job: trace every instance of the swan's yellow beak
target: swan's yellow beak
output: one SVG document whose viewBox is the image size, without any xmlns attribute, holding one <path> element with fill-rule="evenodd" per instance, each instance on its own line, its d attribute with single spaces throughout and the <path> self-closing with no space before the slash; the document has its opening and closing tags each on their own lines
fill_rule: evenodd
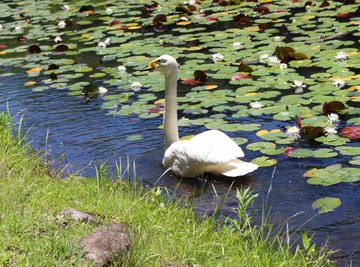
<svg viewBox="0 0 360 267">
<path fill-rule="evenodd" d="M 150 71 L 154 71 L 158 64 L 158 60 L 157 59 L 152 61 L 147 65 L 146 70 Z"/>
</svg>

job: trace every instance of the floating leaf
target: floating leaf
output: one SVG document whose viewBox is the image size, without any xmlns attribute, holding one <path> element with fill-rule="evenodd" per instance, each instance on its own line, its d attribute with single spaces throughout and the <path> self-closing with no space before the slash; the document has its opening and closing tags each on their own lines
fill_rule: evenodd
<svg viewBox="0 0 360 267">
<path fill-rule="evenodd" d="M 37 45 L 32 45 L 28 47 L 28 51 L 32 54 L 36 54 L 41 52 L 41 50 L 39 46 Z"/>
<path fill-rule="evenodd" d="M 294 158 L 299 158 L 312 157 L 314 154 L 315 153 L 311 150 L 307 149 L 297 149 L 293 150 L 290 154 L 289 152 L 288 156 Z"/>
<path fill-rule="evenodd" d="M 316 126 L 304 126 L 300 128 L 300 133 L 302 137 L 308 140 L 312 140 L 321 136 L 324 135 L 324 131 L 322 127 Z"/>
<path fill-rule="evenodd" d="M 339 198 L 326 197 L 317 200 L 312 203 L 312 207 L 314 210 L 318 210 L 319 213 L 326 213 L 333 210 L 341 205 L 341 202 Z"/>
<path fill-rule="evenodd" d="M 342 155 L 360 155 L 360 147 L 348 146 L 342 146 L 334 148 L 339 151 Z"/>
<path fill-rule="evenodd" d="M 345 109 L 346 108 L 344 104 L 342 102 L 338 101 L 332 101 L 330 102 L 325 102 L 323 105 L 323 114 L 326 115 L 331 114 L 329 113 L 334 113 L 339 114 L 340 111 Z"/>
<path fill-rule="evenodd" d="M 252 160 L 251 163 L 253 163 L 261 167 L 267 167 L 275 165 L 277 162 L 277 160 L 275 159 L 269 159 L 269 157 L 263 156 L 261 157 L 259 157 Z"/>
<path fill-rule="evenodd" d="M 313 157 L 318 158 L 329 158 L 334 157 L 338 155 L 336 152 L 331 149 L 318 149 L 320 150 L 315 150 L 313 154 Z"/>
</svg>

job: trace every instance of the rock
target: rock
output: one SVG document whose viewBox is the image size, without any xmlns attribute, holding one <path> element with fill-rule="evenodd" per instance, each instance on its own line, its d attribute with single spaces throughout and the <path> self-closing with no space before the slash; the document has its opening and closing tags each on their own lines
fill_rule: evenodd
<svg viewBox="0 0 360 267">
<path fill-rule="evenodd" d="M 99 221 L 95 216 L 79 211 L 70 208 L 66 208 L 59 212 L 58 217 L 64 217 L 65 219 L 69 219 L 69 218 L 75 221 L 79 221 L 87 223 L 99 223 Z"/>
<path fill-rule="evenodd" d="M 129 231 L 128 227 L 124 225 L 114 223 L 112 224 L 100 226 L 94 229 L 92 233 L 86 236 L 81 240 L 80 245 L 84 253 L 83 260 L 83 264 L 92 264 L 92 266 L 105 266 L 109 265 L 113 262 L 120 266 L 127 266 L 129 261 L 129 257 L 131 242 L 128 233 L 124 233 Z"/>
</svg>

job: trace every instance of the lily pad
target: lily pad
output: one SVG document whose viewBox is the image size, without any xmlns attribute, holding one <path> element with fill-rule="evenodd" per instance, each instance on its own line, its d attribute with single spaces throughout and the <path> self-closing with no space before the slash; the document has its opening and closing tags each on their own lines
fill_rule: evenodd
<svg viewBox="0 0 360 267">
<path fill-rule="evenodd" d="M 317 200 L 312 203 L 312 207 L 314 210 L 318 210 L 318 213 L 326 213 L 333 210 L 341 205 L 341 200 L 338 198 L 326 197 Z"/>
</svg>

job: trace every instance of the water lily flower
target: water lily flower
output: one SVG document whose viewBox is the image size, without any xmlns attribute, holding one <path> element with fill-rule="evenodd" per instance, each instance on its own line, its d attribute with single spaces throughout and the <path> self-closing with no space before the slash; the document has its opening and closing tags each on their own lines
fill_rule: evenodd
<svg viewBox="0 0 360 267">
<path fill-rule="evenodd" d="M 112 9 L 108 7 L 107 9 L 106 7 L 106 12 L 109 16 L 110 15 L 114 12 L 113 11 Z"/>
<path fill-rule="evenodd" d="M 265 62 L 269 57 L 269 55 L 267 54 L 262 54 L 260 57 L 260 61 Z"/>
<path fill-rule="evenodd" d="M 270 64 L 271 65 L 275 64 L 279 64 L 281 63 L 280 59 L 275 56 L 270 56 L 272 57 L 268 57 L 267 61 L 269 65 Z"/>
<path fill-rule="evenodd" d="M 294 80 L 294 84 L 293 87 L 295 87 L 295 93 L 299 94 L 303 93 L 303 89 L 306 88 L 306 85 L 302 83 L 304 82 L 299 80 Z"/>
<path fill-rule="evenodd" d="M 55 43 L 60 43 L 64 40 L 60 37 L 62 36 L 56 36 L 54 40 Z"/>
<path fill-rule="evenodd" d="M 224 56 L 219 53 L 215 54 L 214 53 L 211 57 L 211 58 L 213 61 L 214 62 L 222 61 L 224 60 Z"/>
<path fill-rule="evenodd" d="M 0 30 L 4 29 L 3 28 L 3 25 L 1 23 L 0 25 Z"/>
<path fill-rule="evenodd" d="M 294 80 L 294 84 L 293 87 L 298 87 L 305 88 L 306 86 L 303 82 L 303 81 L 298 80 Z"/>
<path fill-rule="evenodd" d="M 250 102 L 250 107 L 254 109 L 258 109 L 263 107 L 263 104 L 262 103 L 258 101 L 253 101 L 255 102 Z"/>
<path fill-rule="evenodd" d="M 133 82 L 131 85 L 131 89 L 135 92 L 139 91 L 140 90 L 142 86 L 140 82 Z"/>
<path fill-rule="evenodd" d="M 340 79 L 335 79 L 333 82 L 334 85 L 340 89 L 344 87 L 345 85 L 345 84 L 344 80 Z"/>
<path fill-rule="evenodd" d="M 328 118 L 327 122 L 331 124 L 331 125 L 338 124 L 340 122 L 338 114 L 334 113 L 330 113 L 329 115 L 328 113 Z"/>
<path fill-rule="evenodd" d="M 119 72 L 126 72 L 126 67 L 123 65 L 118 66 L 117 68 Z"/>
<path fill-rule="evenodd" d="M 295 150 L 294 149 L 293 147 L 286 147 L 284 150 L 284 154 L 286 158 L 290 157 L 288 155 Z"/>
<path fill-rule="evenodd" d="M 103 42 L 102 41 L 98 43 L 98 47 L 103 48 L 105 48 L 110 44 L 111 40 L 112 39 L 108 38 Z"/>
<path fill-rule="evenodd" d="M 62 9 L 66 11 L 69 11 L 70 9 L 69 5 L 65 5 L 67 4 L 63 5 Z"/>
<path fill-rule="evenodd" d="M 302 94 L 304 92 L 303 87 L 296 87 L 295 90 L 295 92 L 293 93 L 298 94 Z"/>
<path fill-rule="evenodd" d="M 289 68 L 288 67 L 286 63 L 280 63 L 279 68 L 282 70 Z"/>
<path fill-rule="evenodd" d="M 98 45 L 98 47 L 102 48 L 106 48 L 107 45 L 103 42 L 99 42 Z"/>
<path fill-rule="evenodd" d="M 98 91 L 101 96 L 102 95 L 106 94 L 108 91 L 105 87 L 101 86 L 98 88 Z"/>
<path fill-rule="evenodd" d="M 243 43 L 239 42 L 234 42 L 233 45 L 233 47 L 239 47 L 243 45 Z"/>
<path fill-rule="evenodd" d="M 103 42 L 107 45 L 109 45 L 111 41 L 111 40 L 112 39 L 108 38 Z"/>
<path fill-rule="evenodd" d="M 326 126 L 328 127 L 324 127 L 325 135 L 333 135 L 337 134 L 337 130 L 336 127 L 332 126 Z"/>
<path fill-rule="evenodd" d="M 274 41 L 279 42 L 277 41 L 281 41 L 281 37 L 279 36 L 275 36 L 274 39 Z"/>
<path fill-rule="evenodd" d="M 60 21 L 59 21 L 57 26 L 62 29 L 66 27 L 66 22 L 62 20 Z"/>
<path fill-rule="evenodd" d="M 21 27 L 22 26 L 19 25 L 15 26 L 15 31 L 21 31 Z"/>
<path fill-rule="evenodd" d="M 300 128 L 296 126 L 292 126 L 288 128 L 287 128 L 286 132 L 287 138 L 295 140 L 299 138 L 300 138 Z"/>
<path fill-rule="evenodd" d="M 343 51 L 341 51 L 337 53 L 335 57 L 338 61 L 343 61 L 347 59 L 347 54 Z"/>
</svg>

